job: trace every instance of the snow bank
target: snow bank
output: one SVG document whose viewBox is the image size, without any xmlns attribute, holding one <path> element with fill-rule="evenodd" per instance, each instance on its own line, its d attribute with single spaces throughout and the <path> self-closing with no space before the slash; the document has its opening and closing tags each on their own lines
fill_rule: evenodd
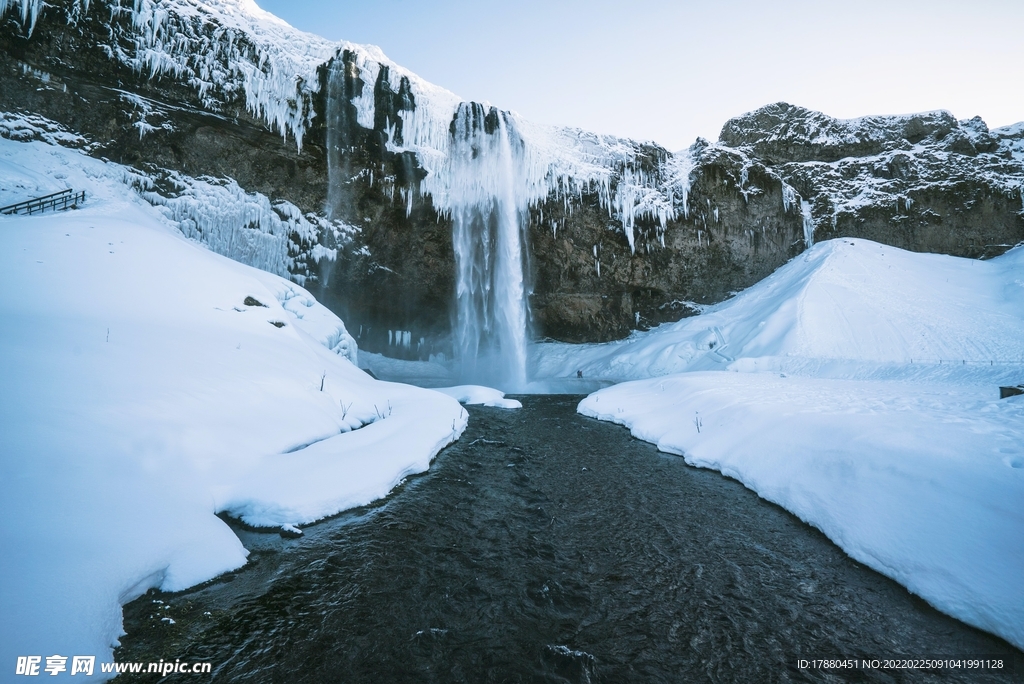
<svg viewBox="0 0 1024 684">
<path fill-rule="evenodd" d="M 221 257 L 185 239 L 153 208 L 131 193 L 119 167 L 40 143 L 0 142 L 0 195 L 12 187 L 29 195 L 71 186 L 89 193 L 84 209 L 0 220 L 0 498 L 4 503 L 0 526 L 1 661 L 11 664 L 17 655 L 94 655 L 107 662 L 121 632 L 120 605 L 152 587 L 176 591 L 242 565 L 248 553 L 215 513 L 226 512 L 256 526 L 301 525 L 384 496 L 407 475 L 425 470 L 436 453 L 462 433 L 468 416 L 457 402 L 436 392 L 376 381 L 353 365 L 357 351 L 343 324 L 297 285 Z"/>
<path fill-rule="evenodd" d="M 537 377 L 567 377 L 582 369 L 585 376 L 622 380 L 651 377 L 692 370 L 769 370 L 841 377 L 949 376 L 982 368 L 997 371 L 1010 380 L 1024 361 L 1024 289 L 1019 285 L 1024 267 L 1024 247 L 988 261 L 909 252 L 861 239 L 839 239 L 820 243 L 754 286 L 697 316 L 641 333 L 623 341 L 596 345 L 539 344 L 533 350 Z"/>
<path fill-rule="evenodd" d="M 660 450 L 684 456 L 688 463 L 721 471 L 818 528 L 855 559 L 896 580 L 944 612 L 1024 647 L 1024 507 L 1024 400 L 998 400 L 994 386 L 833 380 L 771 374 L 697 372 L 621 384 L 591 395 L 579 405 L 582 414 L 627 425 L 634 436 L 656 444 Z"/>
<path fill-rule="evenodd" d="M 522 404 L 518 400 L 506 399 L 504 393 L 497 389 L 476 385 L 461 385 L 452 387 L 435 388 L 436 391 L 451 397 L 463 404 L 513 409 L 521 408 Z"/>
<path fill-rule="evenodd" d="M 698 466 L 718 469 L 817 527 L 855 559 L 896 580 L 943 611 L 1024 648 L 1024 507 L 1024 400 L 998 400 L 998 385 L 1024 381 L 1024 246 L 987 262 L 904 251 L 859 239 L 822 242 L 762 282 L 701 315 L 664 326 L 621 343 L 576 349 L 554 344 L 538 353 L 549 373 L 566 375 L 576 368 L 618 378 L 643 378 L 598 391 L 580 402 L 580 413 L 628 426 L 633 434 Z"/>
</svg>

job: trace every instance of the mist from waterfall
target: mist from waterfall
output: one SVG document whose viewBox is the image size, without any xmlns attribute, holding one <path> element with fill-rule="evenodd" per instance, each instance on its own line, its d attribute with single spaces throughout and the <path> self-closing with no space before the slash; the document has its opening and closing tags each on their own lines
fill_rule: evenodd
<svg viewBox="0 0 1024 684">
<path fill-rule="evenodd" d="M 494 385 L 506 391 L 522 391 L 526 384 L 527 331 L 528 309 L 525 275 L 527 199 L 523 142 L 509 116 L 493 107 L 488 109 L 477 103 L 462 103 L 451 125 L 452 138 L 447 168 L 449 175 L 448 203 L 451 209 L 456 270 L 456 303 L 453 323 L 454 345 L 460 381 Z"/>
</svg>

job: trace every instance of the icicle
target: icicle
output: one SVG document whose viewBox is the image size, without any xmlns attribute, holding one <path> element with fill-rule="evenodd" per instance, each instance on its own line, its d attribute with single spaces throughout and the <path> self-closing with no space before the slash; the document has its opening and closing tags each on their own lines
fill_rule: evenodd
<svg viewBox="0 0 1024 684">
<path fill-rule="evenodd" d="M 815 227 L 812 216 L 810 203 L 806 202 L 803 198 L 800 198 L 800 206 L 803 219 L 803 228 L 805 243 L 808 249 L 814 245 L 814 233 Z"/>
<path fill-rule="evenodd" d="M 783 181 L 782 186 L 782 197 L 784 212 L 788 213 L 791 206 L 795 205 L 797 200 L 797 194 L 794 188 Z M 744 177 L 744 185 L 746 181 Z"/>
<path fill-rule="evenodd" d="M 749 201 L 749 191 L 746 190 L 746 186 L 748 182 L 749 176 L 749 166 L 744 166 L 741 170 L 740 187 L 740 191 L 744 198 L 745 203 Z"/>
</svg>

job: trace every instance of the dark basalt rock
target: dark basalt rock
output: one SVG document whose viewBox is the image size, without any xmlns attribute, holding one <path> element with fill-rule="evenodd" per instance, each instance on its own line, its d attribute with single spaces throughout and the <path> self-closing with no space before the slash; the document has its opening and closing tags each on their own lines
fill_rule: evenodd
<svg viewBox="0 0 1024 684">
<path fill-rule="evenodd" d="M 959 130 L 959 124 L 949 112 L 941 111 L 901 116 L 871 116 L 850 120 L 839 120 L 827 115 L 783 102 L 779 102 L 729 120 L 722 128 L 719 141 L 728 146 L 748 149 L 756 156 L 772 164 L 790 161 L 835 161 L 846 158 L 872 156 L 907 145 L 916 145 L 926 140 L 941 141 L 954 133 L 954 139 L 965 140 L 972 154 L 978 151 Z"/>
</svg>

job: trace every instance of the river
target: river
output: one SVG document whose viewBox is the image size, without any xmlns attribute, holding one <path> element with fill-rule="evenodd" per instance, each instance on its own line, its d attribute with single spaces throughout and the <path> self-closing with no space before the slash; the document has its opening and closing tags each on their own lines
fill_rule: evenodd
<svg viewBox="0 0 1024 684">
<path fill-rule="evenodd" d="M 717 472 L 694 468 L 631 437 L 625 429 L 576 415 L 577 396 L 523 396 L 520 411 L 470 407 L 470 425 L 460 440 L 439 454 L 428 473 L 409 480 L 378 505 L 348 512 L 307 528 L 299 540 L 233 526 L 252 555 L 246 568 L 178 595 L 152 592 L 125 607 L 126 636 L 115 656 L 122 661 L 210 661 L 215 682 L 565 682 L 1020 681 L 1024 654 L 1003 641 L 943 615 L 890 580 L 853 561 L 815 529 Z M 798 668 L 798 660 L 976 655 L 1005 657 L 1018 673 L 826 671 Z M 199 681 L 200 675 L 169 675 L 172 681 Z"/>
</svg>

